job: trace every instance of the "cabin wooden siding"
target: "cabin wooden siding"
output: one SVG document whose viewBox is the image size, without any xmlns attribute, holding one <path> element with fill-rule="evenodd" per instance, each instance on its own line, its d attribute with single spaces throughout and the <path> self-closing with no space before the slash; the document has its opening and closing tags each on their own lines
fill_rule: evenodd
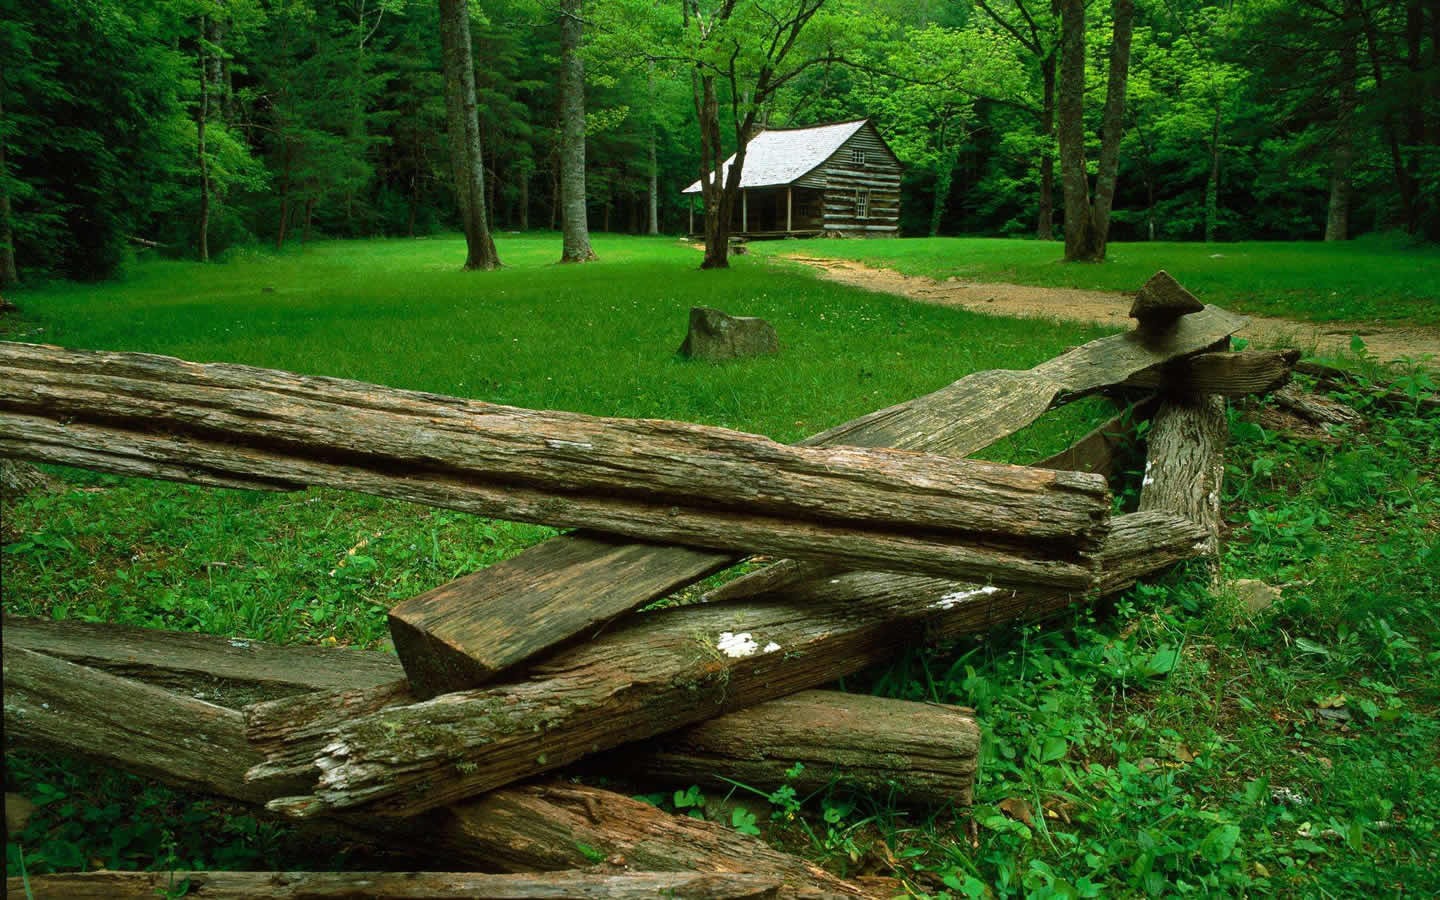
<svg viewBox="0 0 1440 900">
<path fill-rule="evenodd" d="M 796 186 L 814 187 L 823 189 L 823 229 L 826 233 L 873 237 L 898 237 L 901 171 L 900 163 L 872 125 L 867 123 L 850 138 L 823 164 L 795 182 Z M 854 153 L 858 150 L 864 152 L 864 163 L 854 162 Z"/>
</svg>

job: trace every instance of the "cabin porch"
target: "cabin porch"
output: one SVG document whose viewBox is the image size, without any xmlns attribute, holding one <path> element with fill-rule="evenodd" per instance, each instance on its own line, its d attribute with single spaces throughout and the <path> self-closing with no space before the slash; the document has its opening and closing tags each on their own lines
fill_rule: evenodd
<svg viewBox="0 0 1440 900">
<path fill-rule="evenodd" d="M 735 206 L 731 220 L 731 236 L 748 239 L 767 239 L 817 236 L 824 233 L 823 208 L 823 191 L 819 189 L 786 186 L 742 189 L 740 200 Z M 697 195 L 691 195 L 689 232 L 693 237 L 703 233 L 703 217 L 697 222 Z M 702 226 L 697 233 L 696 224 Z"/>
</svg>

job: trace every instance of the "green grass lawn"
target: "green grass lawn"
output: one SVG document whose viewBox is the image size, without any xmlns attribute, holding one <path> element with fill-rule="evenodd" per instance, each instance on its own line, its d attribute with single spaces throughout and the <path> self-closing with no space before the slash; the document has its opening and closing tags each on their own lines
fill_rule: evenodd
<svg viewBox="0 0 1440 900">
<path fill-rule="evenodd" d="M 763 256 L 793 252 L 845 258 L 939 280 L 954 277 L 964 280 L 1132 292 L 1157 270 L 1165 269 L 1204 301 L 1242 312 L 1315 321 L 1386 322 L 1440 325 L 1440 247 L 1411 245 L 1378 237 L 1339 244 L 1312 242 L 1207 244 L 1167 242 L 1111 244 L 1104 264 L 1068 264 L 1061 262 L 1063 245 L 1030 240 L 985 238 L 915 238 L 890 241 L 821 241 L 753 243 L 752 247 Z"/>
<path fill-rule="evenodd" d="M 1440 891 L 1440 615 L 1440 422 L 1432 412 L 1372 409 L 1373 424 L 1332 443 L 1285 437 L 1233 413 L 1225 495 L 1228 537 L 1220 575 L 1285 585 L 1274 609 L 1250 617 L 1201 564 L 1183 568 L 1048 627 L 1012 627 L 946 647 L 922 648 L 845 684 L 848 689 L 975 706 L 985 734 L 975 810 L 909 814 L 870 796 L 775 797 L 757 807 L 767 837 L 844 872 L 890 859 L 917 890 L 953 896 L 1099 896 L 1173 893 L 1319 895 Z M 143 262 L 122 283 L 51 286 L 14 294 L 23 316 L 3 322 L 8 338 L 275 366 L 529 406 L 708 422 L 791 440 L 985 368 L 1030 366 L 1100 332 L 967 314 L 822 282 L 811 273 L 742 256 L 730 272 L 697 272 L 699 254 L 670 240 L 597 238 L 598 265 L 557 267 L 558 237 L 504 237 L 501 273 L 461 273 L 459 240 L 336 242 L 215 265 Z M 251 638 L 383 646 L 388 605 L 543 541 L 552 531 L 325 490 L 280 495 L 205 489 L 54 469 L 55 488 L 5 503 L 1 523 L 5 611 L 193 630 Z M 7 748 L 6 788 L 41 804 L 28 829 L 7 845 L 7 874 L 86 868 L 323 867 L 374 865 L 337 846 L 318 849 L 249 812 L 161 790 L 131 777 Z M 689 307 L 700 303 L 772 320 L 785 348 L 780 357 L 713 366 L 676 359 Z M 1021 462 L 1059 447 L 1104 412 L 1099 401 L 1074 404 L 990 453 Z M 905 249 L 907 241 L 822 246 Z M 1359 390 L 1347 401 L 1368 408 L 1373 398 Z"/>
</svg>

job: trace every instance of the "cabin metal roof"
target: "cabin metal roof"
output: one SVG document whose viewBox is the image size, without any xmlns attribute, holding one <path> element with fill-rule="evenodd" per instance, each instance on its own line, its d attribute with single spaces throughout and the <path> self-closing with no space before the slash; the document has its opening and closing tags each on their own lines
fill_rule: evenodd
<svg viewBox="0 0 1440 900">
<path fill-rule="evenodd" d="M 740 188 L 755 188 L 787 185 L 799 180 L 829 159 L 840 147 L 870 121 L 860 120 L 805 128 L 765 130 L 750 140 L 741 177 Z M 700 193 L 701 185 L 699 179 L 683 190 L 683 194 Z M 726 178 L 734 157 L 733 153 L 722 166 L 722 178 Z"/>
</svg>

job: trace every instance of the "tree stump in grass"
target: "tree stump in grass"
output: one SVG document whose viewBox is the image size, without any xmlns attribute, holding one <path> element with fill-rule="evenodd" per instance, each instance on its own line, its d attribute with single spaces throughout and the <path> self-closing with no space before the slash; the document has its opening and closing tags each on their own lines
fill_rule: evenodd
<svg viewBox="0 0 1440 900">
<path fill-rule="evenodd" d="M 690 310 L 689 331 L 678 352 L 685 357 L 711 361 L 745 358 L 778 353 L 780 348 L 776 331 L 770 323 L 757 317 L 736 317 L 710 307 L 695 307 Z"/>
</svg>

